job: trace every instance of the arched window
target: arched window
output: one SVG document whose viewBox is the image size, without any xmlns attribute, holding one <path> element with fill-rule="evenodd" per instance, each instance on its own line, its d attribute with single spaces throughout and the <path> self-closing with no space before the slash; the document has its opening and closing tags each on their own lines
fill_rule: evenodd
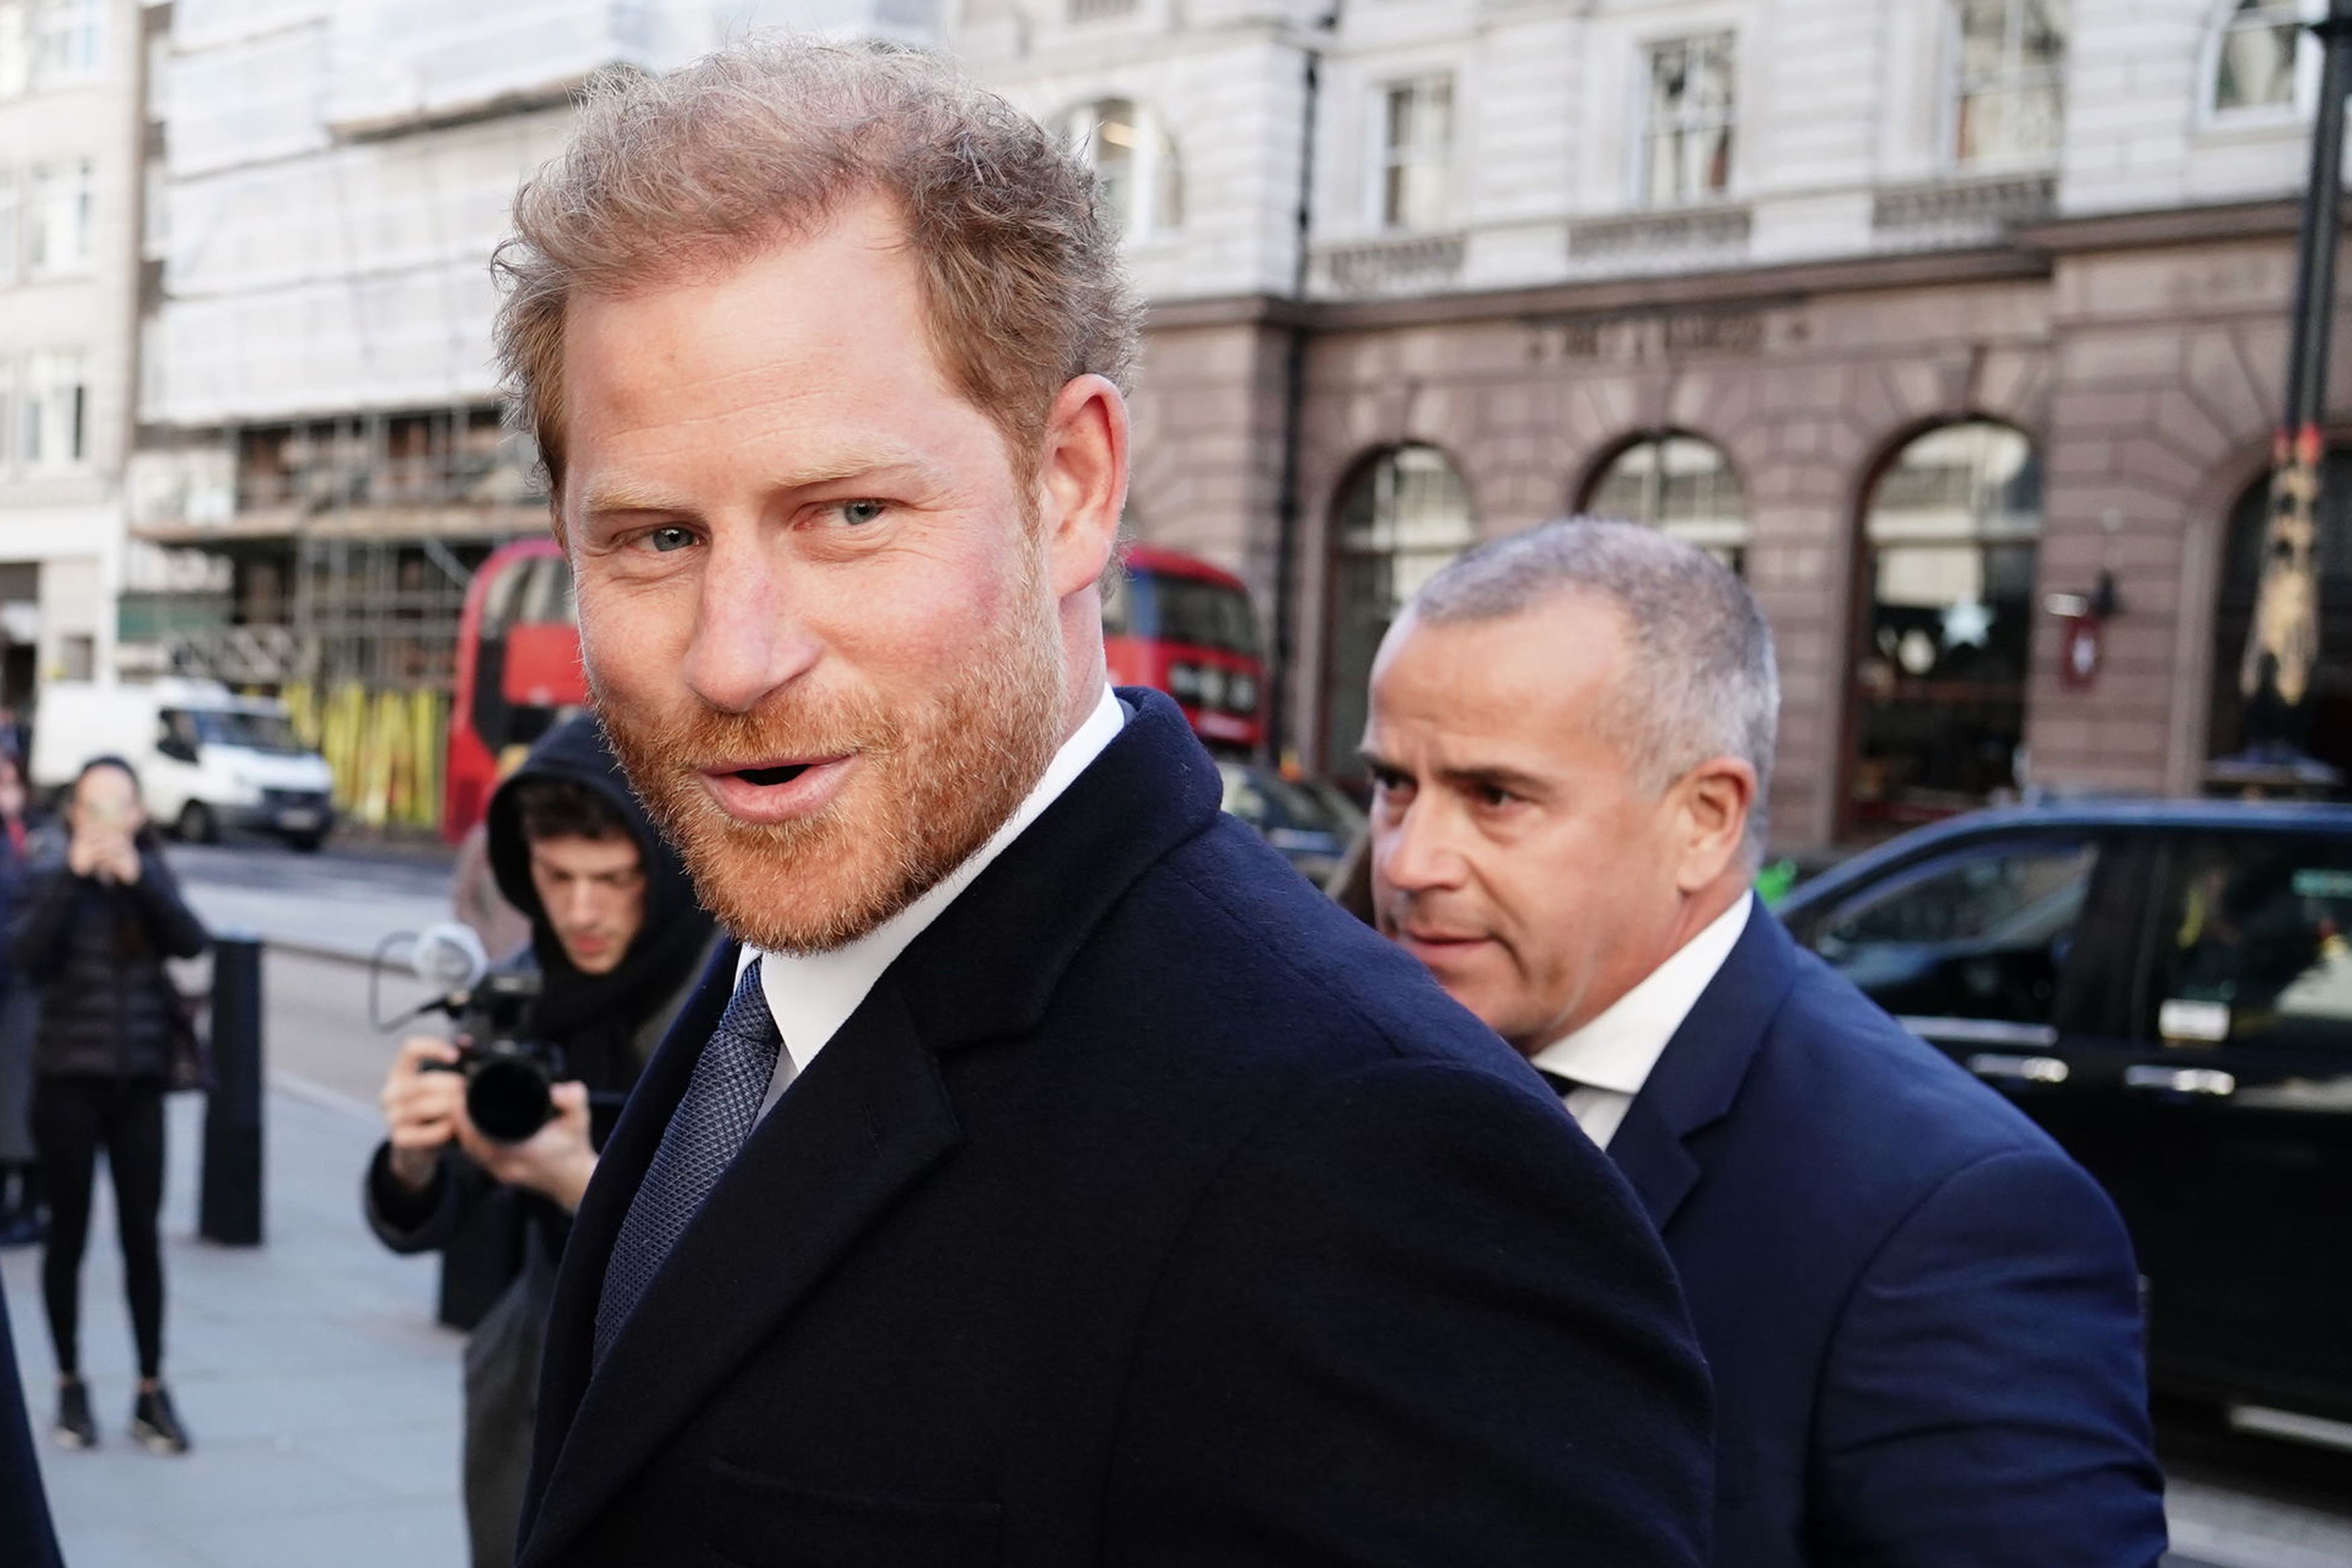
<svg viewBox="0 0 2352 1568">
<path fill-rule="evenodd" d="M 1578 509 L 1591 516 L 1641 522 L 1708 551 L 1736 571 L 1743 571 L 1750 533 L 1742 486 L 1724 452 L 1712 443 L 1694 435 L 1671 434 L 1643 439 L 1622 449 L 1595 477 Z"/>
<path fill-rule="evenodd" d="M 2292 119 L 2315 101 L 2320 54 L 2306 26 L 2325 14 L 2325 0 L 2231 0 L 2219 14 L 2210 47 L 2205 108 L 2215 120 Z"/>
<path fill-rule="evenodd" d="M 1477 537 L 1468 491 L 1450 459 L 1433 446 L 1409 444 L 1389 449 L 1360 464 L 1341 493 L 1336 512 L 1330 598 L 1329 656 L 1325 686 L 1323 763 L 1328 771 L 1353 775 L 1368 709 L 1368 682 L 1379 644 L 1400 610 L 1416 591 Z"/>
<path fill-rule="evenodd" d="M 1907 444 L 1874 483 L 1864 514 L 1864 578 L 1868 597 L 1854 661 L 1855 753 L 1850 776 L 1850 825 L 1863 831 L 1899 828 L 1975 806 L 2017 785 L 2042 505 L 2042 463 L 2031 442 L 2014 428 L 1985 422 L 1964 422 L 1932 430 Z"/>
<path fill-rule="evenodd" d="M 2046 165 L 2059 152 L 2063 104 L 2063 78 L 2070 23 L 2070 0 L 1951 0 L 1950 19 L 1956 35 L 1952 153 L 1962 166 Z"/>
<path fill-rule="evenodd" d="M 2324 464 L 2317 517 L 2320 629 L 2317 660 L 2312 673 L 2307 729 L 2298 741 L 2312 755 L 2352 779 L 2352 447 L 2331 449 Z M 2231 510 L 2216 605 L 2207 754 L 2216 758 L 2237 756 L 2249 745 L 2240 679 L 2242 662 L 2252 626 L 2270 502 L 2270 480 L 2267 474 L 2248 486 Z"/>
<path fill-rule="evenodd" d="M 1065 122 L 1064 132 L 1067 144 L 1081 151 L 1101 182 L 1105 206 L 1129 239 L 1146 239 L 1177 230 L 1183 223 L 1183 197 L 1181 167 L 1172 138 L 1155 115 L 1127 99 L 1105 99 L 1073 110 Z"/>
</svg>

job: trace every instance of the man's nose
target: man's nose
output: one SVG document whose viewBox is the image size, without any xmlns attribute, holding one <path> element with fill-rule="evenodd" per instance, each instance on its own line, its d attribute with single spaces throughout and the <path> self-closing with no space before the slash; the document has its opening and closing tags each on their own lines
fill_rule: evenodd
<svg viewBox="0 0 2352 1568">
<path fill-rule="evenodd" d="M 688 687 L 713 707 L 736 714 L 751 711 L 771 694 L 804 673 L 816 663 L 822 645 L 810 631 L 784 564 L 771 558 L 761 538 L 722 537 L 715 541 L 699 585 L 697 624 L 682 672 Z"/>
<path fill-rule="evenodd" d="M 1450 824 L 1435 802 L 1418 799 L 1388 826 L 1374 828 L 1374 863 L 1381 879 L 1396 891 L 1410 894 L 1457 886 L 1463 882 L 1465 863 L 1453 840 Z"/>
</svg>

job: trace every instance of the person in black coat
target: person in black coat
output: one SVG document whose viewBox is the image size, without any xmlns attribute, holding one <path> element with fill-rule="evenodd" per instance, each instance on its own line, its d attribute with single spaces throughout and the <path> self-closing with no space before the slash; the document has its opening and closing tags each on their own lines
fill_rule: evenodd
<svg viewBox="0 0 2352 1568">
<path fill-rule="evenodd" d="M 1663 1251 L 1622 1182 L 1508 1048 L 1221 809 L 1221 777 L 1170 697 L 1108 685 L 1101 616 L 1126 486 L 1126 417 L 1117 256 L 1087 172 L 1027 118 L 906 49 L 773 41 L 740 44 L 668 78 L 616 83 L 581 117 L 574 158 L 529 187 L 512 302 L 557 313 L 565 358 L 551 453 L 593 691 L 633 785 L 686 859 L 703 901 L 737 937 L 646 1070 L 597 1165 L 558 1273 L 521 1563 L 1053 1568 L 1324 1563 L 1695 1567 L 1704 1555 L 1709 1472 L 1706 1383 Z M 934 307 L 942 266 L 961 289 L 955 350 Z M 564 267 L 593 261 L 603 281 L 563 304 Z M 600 245 L 577 230 L 597 214 L 636 225 Z M 1021 363 L 1018 391 L 973 379 Z"/>
<path fill-rule="evenodd" d="M 59 1568 L 59 1558 L 31 1432 L 26 1415 L 5 1292 L 0 1291 L 0 1561 L 15 1568 Z"/>
<path fill-rule="evenodd" d="M 364 1213 L 377 1237 L 397 1252 L 443 1251 L 446 1301 L 457 1301 L 467 1328 L 464 1489 L 474 1568 L 499 1568 L 510 1561 L 529 1458 L 545 1315 L 572 1212 L 621 1103 L 706 965 L 717 936 L 676 855 L 660 839 L 625 784 L 593 718 L 581 715 L 551 729 L 495 793 L 486 816 L 488 861 L 504 895 L 530 922 L 530 946 L 501 967 L 536 971 L 540 989 L 520 1021 L 519 1037 L 562 1051 L 556 1118 L 528 1141 L 500 1145 L 483 1135 L 467 1115 L 463 1079 L 426 1069 L 456 1058 L 450 1042 L 426 1036 L 405 1042 L 383 1092 L 390 1134 L 371 1161 L 363 1186 Z"/>
<path fill-rule="evenodd" d="M 33 867 L 12 929 L 11 955 L 22 977 L 40 988 L 33 1122 L 51 1215 L 42 1282 L 60 1383 L 55 1437 L 69 1448 L 93 1446 L 99 1436 L 78 1361 L 79 1270 L 88 1232 L 97 1155 L 105 1150 L 112 1182 L 141 1379 L 130 1425 L 133 1437 L 157 1453 L 185 1453 L 189 1441 L 163 1381 L 164 1291 L 158 1224 L 164 1178 L 164 1099 L 183 1019 L 164 960 L 198 956 L 207 944 L 205 930 L 182 897 L 140 803 L 136 776 L 121 759 L 103 757 L 87 763 L 72 787 L 63 846 L 53 846 Z"/>
<path fill-rule="evenodd" d="M 1895 1023 L 1792 939 L 1752 894 L 1778 707 L 1769 632 L 1738 579 L 1697 549 L 1636 525 L 1564 521 L 1479 547 L 1426 582 L 1385 639 L 1374 669 L 1365 753 L 1375 780 L 1371 891 L 1380 925 L 1557 1082 L 1567 1107 L 1633 1184 L 1677 1268 L 1714 1379 L 1717 1427 L 1717 1560 L 1727 1568 L 2149 1568 L 2165 1552 L 2166 1526 L 2147 1409 L 2136 1269 L 2127 1233 L 2098 1185 L 2014 1107 Z"/>
</svg>

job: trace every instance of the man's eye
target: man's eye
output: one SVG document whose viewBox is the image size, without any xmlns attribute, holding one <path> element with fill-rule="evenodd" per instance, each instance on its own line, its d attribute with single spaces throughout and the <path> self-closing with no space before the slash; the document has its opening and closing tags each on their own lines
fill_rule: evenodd
<svg viewBox="0 0 2352 1568">
<path fill-rule="evenodd" d="M 1515 801 L 1517 798 L 1509 791 L 1494 785 L 1479 786 L 1475 793 L 1479 805 L 1491 810 L 1499 809 Z"/>
<path fill-rule="evenodd" d="M 682 527 L 671 526 L 654 529 L 646 536 L 646 543 L 657 553 L 667 553 L 688 547 L 694 539 L 690 530 Z"/>
<path fill-rule="evenodd" d="M 887 504 L 874 500 L 854 500 L 838 504 L 835 508 L 844 521 L 853 526 L 865 525 L 879 519 L 887 510 Z"/>
</svg>

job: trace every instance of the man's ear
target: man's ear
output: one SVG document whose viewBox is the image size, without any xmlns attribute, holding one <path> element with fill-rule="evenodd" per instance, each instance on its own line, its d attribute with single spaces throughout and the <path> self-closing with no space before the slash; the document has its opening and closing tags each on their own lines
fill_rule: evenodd
<svg viewBox="0 0 2352 1568">
<path fill-rule="evenodd" d="M 1089 373 L 1071 380 L 1055 398 L 1045 432 L 1036 484 L 1036 499 L 1045 538 L 1050 589 L 1057 601 L 1098 582 L 1115 550 L 1128 489 L 1129 427 L 1123 396 L 1108 379 Z"/>
<path fill-rule="evenodd" d="M 1702 761 L 1675 784 L 1676 831 L 1675 842 L 1676 886 L 1685 894 L 1695 893 L 1716 881 L 1741 855 L 1747 834 L 1748 814 L 1755 802 L 1758 782 L 1754 768 L 1746 761 L 1727 756 Z"/>
</svg>

